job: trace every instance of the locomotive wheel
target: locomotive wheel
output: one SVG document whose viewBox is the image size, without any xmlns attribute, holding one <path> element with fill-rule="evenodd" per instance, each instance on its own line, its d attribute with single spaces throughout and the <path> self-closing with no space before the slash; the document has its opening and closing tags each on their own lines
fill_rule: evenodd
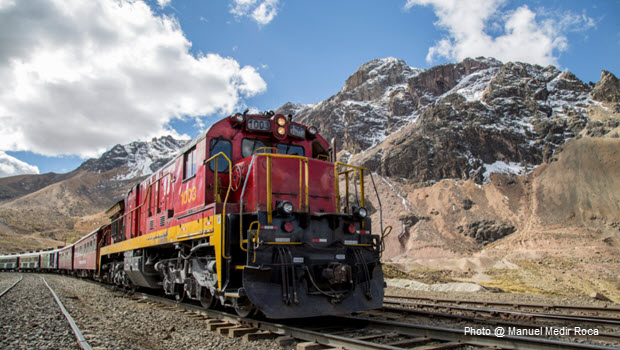
<svg viewBox="0 0 620 350">
<path fill-rule="evenodd" d="M 234 307 L 235 311 L 237 315 L 243 318 L 251 317 L 255 314 L 257 310 L 256 308 L 249 300 L 245 299 L 244 301 L 238 300 L 236 305 Z"/>
<path fill-rule="evenodd" d="M 211 293 L 208 289 L 203 287 L 201 290 L 200 302 L 203 307 L 209 309 L 210 309 L 214 307 L 216 303 L 216 299 Z"/>
</svg>

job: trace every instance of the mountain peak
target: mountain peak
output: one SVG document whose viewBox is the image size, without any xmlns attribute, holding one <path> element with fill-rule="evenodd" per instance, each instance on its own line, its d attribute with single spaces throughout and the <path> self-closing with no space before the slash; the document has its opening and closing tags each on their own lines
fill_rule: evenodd
<svg viewBox="0 0 620 350">
<path fill-rule="evenodd" d="M 374 59 L 364 64 L 352 75 L 347 79 L 343 88 L 342 92 L 351 94 L 352 99 L 360 101 L 374 99 L 384 92 L 385 87 L 398 84 L 404 84 L 409 79 L 424 71 L 421 69 L 413 68 L 408 66 L 404 61 L 391 57 L 379 59 Z"/>
<path fill-rule="evenodd" d="M 605 71 L 595 90 L 568 71 L 562 71 L 553 66 L 544 67 L 522 62 L 503 62 L 491 57 L 467 58 L 457 63 L 448 63 L 425 69 L 410 68 L 403 60 L 388 57 L 369 61 L 362 65 L 348 78 L 340 91 L 326 100 L 312 105 L 298 105 L 288 104 L 281 107 L 301 122 L 318 126 L 324 137 L 339 139 L 338 150 L 345 150 L 353 154 L 352 160 L 384 175 L 412 180 L 416 182 L 435 181 L 447 178 L 472 178 L 480 182 L 487 180 L 492 172 L 525 172 L 552 158 L 557 149 L 568 139 L 576 137 L 588 124 L 588 110 L 597 100 L 610 101 L 620 100 L 618 80 Z"/>
<path fill-rule="evenodd" d="M 118 180 L 124 180 L 131 179 L 135 177 L 149 175 L 170 160 L 188 141 L 186 140 L 177 140 L 171 136 L 166 136 L 156 137 L 149 141 L 135 141 L 125 145 L 117 144 L 99 158 L 90 159 L 83 163 L 78 169 L 86 170 L 90 172 L 101 173 L 117 169 L 121 169 L 119 175 L 115 178 Z"/>
</svg>

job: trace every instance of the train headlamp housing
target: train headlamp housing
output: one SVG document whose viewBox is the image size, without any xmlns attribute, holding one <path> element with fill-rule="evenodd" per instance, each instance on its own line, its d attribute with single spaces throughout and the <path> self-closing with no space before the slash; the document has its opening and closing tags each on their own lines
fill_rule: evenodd
<svg viewBox="0 0 620 350">
<path fill-rule="evenodd" d="M 276 123 L 277 125 L 282 127 L 286 125 L 286 117 L 282 116 L 278 116 L 277 118 L 276 116 Z"/>
<path fill-rule="evenodd" d="M 309 134 L 313 137 L 318 133 L 318 129 L 314 126 L 309 126 L 307 130 Z"/>
<path fill-rule="evenodd" d="M 294 209 L 294 205 L 289 201 L 277 201 L 276 204 L 276 210 L 281 214 L 286 215 L 290 215 L 293 213 Z"/>
<path fill-rule="evenodd" d="M 353 215 L 358 218 L 361 219 L 363 219 L 367 217 L 368 213 L 366 208 L 359 206 L 354 206 L 352 209 Z"/>
<path fill-rule="evenodd" d="M 286 133 L 286 128 L 282 126 L 278 126 L 276 132 L 278 136 L 284 136 Z"/>
<path fill-rule="evenodd" d="M 240 113 L 236 113 L 236 114 L 230 116 L 230 118 L 233 123 L 234 124 L 239 125 L 237 124 L 241 124 L 245 121 L 245 117 L 244 115 Z"/>
</svg>

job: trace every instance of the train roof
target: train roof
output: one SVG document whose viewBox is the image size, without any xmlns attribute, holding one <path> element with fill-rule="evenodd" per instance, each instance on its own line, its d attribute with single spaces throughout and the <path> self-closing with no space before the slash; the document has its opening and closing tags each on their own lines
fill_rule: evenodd
<svg viewBox="0 0 620 350">
<path fill-rule="evenodd" d="M 99 227 L 81 238 L 77 241 L 71 244 L 71 246 L 75 245 L 90 237 L 98 232 L 103 226 L 101 226 Z"/>
<path fill-rule="evenodd" d="M 18 255 L 21 257 L 26 257 L 33 256 L 37 256 L 41 254 L 41 252 L 27 252 L 29 253 L 23 253 Z"/>
</svg>

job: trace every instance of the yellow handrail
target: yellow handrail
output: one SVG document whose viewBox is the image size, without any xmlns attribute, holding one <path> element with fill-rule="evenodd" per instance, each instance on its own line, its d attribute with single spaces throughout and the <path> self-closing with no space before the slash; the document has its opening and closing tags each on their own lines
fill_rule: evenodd
<svg viewBox="0 0 620 350">
<path fill-rule="evenodd" d="M 270 225 L 272 224 L 273 211 L 272 206 L 272 193 L 271 174 L 272 166 L 271 162 L 272 158 L 277 158 L 296 159 L 300 160 L 300 175 L 301 173 L 301 164 L 305 165 L 304 166 L 304 172 L 305 201 L 305 210 L 309 212 L 309 179 L 308 158 L 303 156 L 282 154 L 259 153 L 261 154 L 255 154 L 255 156 L 262 156 L 267 157 L 267 220 L 267 224 Z M 301 178 L 300 181 L 300 196 L 302 191 L 301 188 Z"/>
<path fill-rule="evenodd" d="M 144 201 L 133 209 L 125 213 L 114 220 L 110 221 L 110 225 L 115 222 L 121 219 L 144 206 L 149 198 L 149 194 L 152 186 L 156 183 L 163 179 L 167 176 L 170 176 L 171 182 L 172 184 L 175 180 L 172 173 L 168 172 L 167 172 L 157 179 L 157 181 L 154 181 L 148 185 L 146 193 L 144 199 Z"/>
<path fill-rule="evenodd" d="M 360 198 L 361 196 L 360 205 L 364 208 L 365 204 L 364 194 L 365 196 L 364 188 L 364 171 L 369 171 L 369 169 L 362 167 L 355 166 L 345 163 L 338 162 L 334 163 L 335 183 L 335 190 L 336 194 L 335 198 L 336 202 L 336 212 L 340 212 L 339 185 L 339 176 L 346 173 L 347 179 L 347 186 L 348 184 L 348 174 L 353 171 L 354 173 L 358 173 L 360 177 Z M 342 171 L 344 172 L 338 172 L 338 166 L 342 166 L 347 167 L 353 169 Z M 347 194 L 347 207 L 348 205 L 348 185 L 346 190 Z"/>
<path fill-rule="evenodd" d="M 226 206 L 230 191 L 232 183 L 232 162 L 225 153 L 219 152 L 208 159 L 204 161 L 205 164 L 220 156 L 224 157 L 228 163 L 228 167 L 229 179 L 228 186 L 225 198 L 223 205 L 222 216 L 222 227 L 220 232 L 221 236 L 221 254 L 222 258 L 226 259 L 230 259 L 231 257 L 225 255 L 225 228 L 226 218 L 225 216 Z M 218 203 L 217 199 L 219 195 L 218 181 L 219 175 L 217 167 L 218 162 L 215 163 L 214 180 L 214 193 L 216 203 Z M 217 207 L 214 207 L 214 215 L 215 216 Z"/>
<path fill-rule="evenodd" d="M 277 147 L 270 146 L 266 146 L 264 147 L 260 147 L 256 149 L 255 148 L 254 154 L 259 154 L 258 151 L 263 150 L 271 149 L 275 151 L 276 154 L 277 152 Z M 265 151 L 264 153 L 266 153 Z"/>
</svg>

